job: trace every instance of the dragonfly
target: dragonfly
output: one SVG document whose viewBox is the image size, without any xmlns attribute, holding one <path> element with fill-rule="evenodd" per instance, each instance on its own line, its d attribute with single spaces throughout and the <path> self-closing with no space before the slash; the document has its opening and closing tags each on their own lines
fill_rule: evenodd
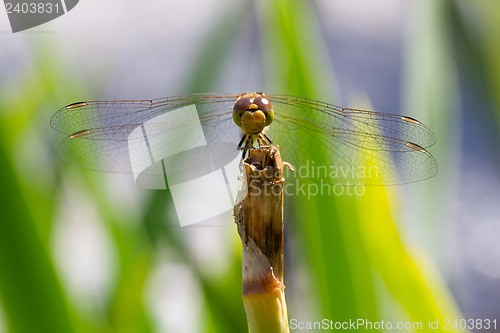
<svg viewBox="0 0 500 333">
<path fill-rule="evenodd" d="M 144 134 L 144 127 L 154 125 L 155 130 L 150 133 L 149 142 L 170 129 L 181 128 L 192 121 L 196 121 L 207 145 L 220 142 L 233 143 L 231 150 L 245 158 L 249 149 L 258 149 L 274 143 L 280 147 L 282 159 L 295 167 L 297 176 L 336 185 L 393 185 L 417 182 L 434 176 L 437 172 L 437 163 L 427 149 L 436 142 L 435 135 L 427 126 L 412 117 L 343 107 L 311 99 L 287 95 L 276 95 L 257 92 L 237 94 L 199 93 L 149 100 L 86 101 L 69 104 L 56 112 L 51 119 L 51 127 L 66 135 L 58 150 L 61 159 L 85 168 L 113 172 L 132 172 L 134 162 L 130 156 L 130 143 Z M 192 138 L 183 136 L 181 141 L 159 140 L 165 146 L 182 144 Z M 190 160 L 183 160 L 183 166 L 190 167 Z M 375 173 L 367 172 L 368 168 L 374 168 Z"/>
</svg>

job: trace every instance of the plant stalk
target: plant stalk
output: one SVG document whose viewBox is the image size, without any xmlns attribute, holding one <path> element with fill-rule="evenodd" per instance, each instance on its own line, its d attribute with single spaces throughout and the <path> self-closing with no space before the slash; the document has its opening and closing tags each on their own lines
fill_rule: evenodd
<svg viewBox="0 0 500 333">
<path fill-rule="evenodd" d="M 261 333 L 289 332 L 287 310 L 284 292 L 283 273 L 284 244 L 283 209 L 283 170 L 285 165 L 291 166 L 282 161 L 280 156 L 279 147 L 272 145 L 268 148 L 262 148 L 250 151 L 250 156 L 243 161 L 244 176 L 242 177 L 243 185 L 238 197 L 243 199 L 238 201 L 234 208 L 235 220 L 242 244 L 243 254 L 243 270 L 242 274 L 243 292 L 243 300 L 248 322 L 250 333 Z"/>
</svg>

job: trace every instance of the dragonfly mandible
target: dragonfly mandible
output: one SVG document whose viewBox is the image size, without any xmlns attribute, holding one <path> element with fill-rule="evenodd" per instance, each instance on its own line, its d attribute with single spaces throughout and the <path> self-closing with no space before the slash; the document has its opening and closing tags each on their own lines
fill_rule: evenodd
<svg viewBox="0 0 500 333">
<path fill-rule="evenodd" d="M 94 101 L 73 103 L 58 110 L 51 119 L 51 126 L 67 136 L 59 148 L 59 154 L 62 159 L 86 168 L 112 172 L 131 172 L 132 167 L 129 152 L 130 140 L 141 126 L 154 124 L 153 136 L 170 129 L 184 126 L 192 118 L 180 117 L 163 118 L 176 112 L 180 114 L 187 113 L 199 123 L 206 143 L 233 142 L 234 148 L 245 151 L 255 146 L 259 147 L 273 143 L 280 145 L 282 159 L 294 165 L 299 177 L 304 177 L 305 172 L 300 173 L 300 168 L 315 168 L 318 172 L 308 175 L 316 179 L 321 172 L 323 181 L 331 184 L 352 185 L 390 185 L 410 183 L 430 178 L 437 173 L 437 162 L 426 149 L 436 142 L 433 132 L 421 122 L 411 117 L 343 107 L 310 99 L 285 95 L 270 95 L 259 93 L 227 94 L 201 93 L 151 100 Z M 368 165 L 377 169 L 374 175 L 361 171 Z M 164 139 L 163 144 L 170 145 Z"/>
</svg>

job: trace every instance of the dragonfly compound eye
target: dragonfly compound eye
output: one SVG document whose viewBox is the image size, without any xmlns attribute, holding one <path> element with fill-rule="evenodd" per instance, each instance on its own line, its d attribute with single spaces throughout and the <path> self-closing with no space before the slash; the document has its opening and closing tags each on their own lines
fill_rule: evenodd
<svg viewBox="0 0 500 333">
<path fill-rule="evenodd" d="M 257 105 L 260 110 L 263 111 L 266 116 L 265 126 L 267 126 L 271 124 L 274 118 L 274 114 L 273 107 L 271 103 L 267 98 L 260 96 L 259 96 L 254 99 L 253 103 Z"/>
<path fill-rule="evenodd" d="M 244 112 L 249 108 L 252 103 L 251 98 L 249 97 L 242 97 L 235 102 L 233 109 L 233 119 L 236 124 L 241 127 L 241 119 Z"/>
</svg>

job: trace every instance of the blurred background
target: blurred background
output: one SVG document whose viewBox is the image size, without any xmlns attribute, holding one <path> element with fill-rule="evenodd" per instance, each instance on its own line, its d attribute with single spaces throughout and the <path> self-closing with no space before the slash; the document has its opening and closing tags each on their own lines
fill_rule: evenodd
<svg viewBox="0 0 500 333">
<path fill-rule="evenodd" d="M 241 299 L 241 247 L 231 215 L 223 226 L 179 228 L 169 191 L 138 190 L 130 175 L 98 173 L 66 164 L 57 159 L 57 145 L 63 138 L 48 125 L 53 113 L 66 104 L 84 100 L 146 99 L 198 92 L 240 93 L 246 91 L 262 91 L 309 97 L 340 105 L 406 115 L 419 119 L 435 131 L 438 143 L 429 149 L 439 163 L 439 174 L 427 181 L 402 186 L 371 188 L 361 197 L 287 197 L 285 217 L 286 246 L 285 279 L 289 319 L 307 321 L 363 319 L 374 321 L 440 321 L 464 318 L 500 320 L 500 144 L 500 2 L 447 0 L 399 1 L 395 0 L 245 1 L 214 0 L 198 1 L 112 1 L 82 0 L 72 11 L 44 25 L 13 35 L 5 11 L 0 10 L 0 259 L 0 332 L 246 332 L 246 319 Z"/>
</svg>

